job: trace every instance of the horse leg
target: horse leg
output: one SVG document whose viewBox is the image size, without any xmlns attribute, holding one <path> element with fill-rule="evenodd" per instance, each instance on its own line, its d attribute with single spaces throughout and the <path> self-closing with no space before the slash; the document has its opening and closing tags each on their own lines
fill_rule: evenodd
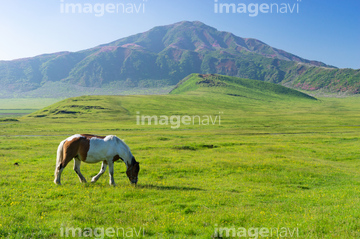
<svg viewBox="0 0 360 239">
<path fill-rule="evenodd" d="M 63 150 L 63 146 L 65 142 L 65 140 L 59 144 L 57 151 L 57 155 L 56 162 L 55 171 L 54 175 L 55 175 L 54 183 L 60 185 L 61 185 L 60 180 L 61 172 L 63 171 L 62 164 L 64 154 Z"/>
<path fill-rule="evenodd" d="M 105 159 L 102 163 L 102 165 L 100 171 L 97 175 L 92 178 L 91 182 L 94 183 L 100 178 L 105 171 L 107 167 L 107 163 Z"/>
<path fill-rule="evenodd" d="M 80 182 L 85 183 L 87 182 L 85 178 L 81 173 L 80 168 L 81 162 L 78 158 L 74 158 L 74 168 L 73 168 L 74 170 L 77 174 L 80 180 Z"/>
<path fill-rule="evenodd" d="M 56 167 L 55 174 L 55 178 L 54 182 L 59 185 L 61 185 L 61 174 L 64 169 L 67 165 L 72 159 L 75 155 L 70 154 L 66 153 L 64 158 L 61 158 L 61 160 L 57 166 Z"/>
<path fill-rule="evenodd" d="M 60 185 L 61 185 L 60 178 L 61 180 L 61 174 L 64 169 L 62 166 L 62 164 L 61 164 L 57 166 L 56 165 L 55 178 L 54 183 Z"/>
<path fill-rule="evenodd" d="M 109 167 L 109 171 L 110 181 L 109 180 L 110 185 L 115 186 L 115 183 L 113 175 L 114 175 L 114 164 L 111 160 L 110 162 L 108 162 Z"/>
</svg>

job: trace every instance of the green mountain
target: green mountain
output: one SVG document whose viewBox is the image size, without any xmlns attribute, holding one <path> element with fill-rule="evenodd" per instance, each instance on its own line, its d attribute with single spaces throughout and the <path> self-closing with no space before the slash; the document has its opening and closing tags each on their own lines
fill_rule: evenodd
<svg viewBox="0 0 360 239">
<path fill-rule="evenodd" d="M 257 80 L 253 80 L 221 75 L 215 74 L 191 74 L 178 83 L 170 93 L 171 94 L 195 94 L 212 93 L 245 98 L 260 100 L 289 99 L 308 99 L 315 100 L 317 99 L 304 93 L 277 84 L 265 82 Z"/>
<path fill-rule="evenodd" d="M 228 32 L 223 32 L 199 22 L 189 22 L 185 21 L 170 25 L 156 27 L 146 32 L 123 38 L 108 44 L 77 52 L 62 52 L 11 61 L 0 61 L 0 97 L 19 96 L 71 96 L 85 94 L 120 94 L 130 90 L 135 93 L 140 89 L 151 89 L 149 93 L 157 93 L 169 90 L 169 86 L 175 85 L 182 79 L 191 73 L 212 74 L 220 74 L 258 80 L 280 84 L 293 88 L 312 91 L 319 90 L 330 92 L 338 92 L 359 93 L 360 85 L 360 70 L 346 69 L 338 69 L 320 62 L 307 60 L 281 50 L 272 47 L 256 39 L 238 37 Z"/>
</svg>

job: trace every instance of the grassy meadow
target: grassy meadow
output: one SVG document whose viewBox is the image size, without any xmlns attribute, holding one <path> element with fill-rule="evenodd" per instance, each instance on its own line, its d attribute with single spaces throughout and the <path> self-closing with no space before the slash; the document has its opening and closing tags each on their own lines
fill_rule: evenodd
<svg viewBox="0 0 360 239">
<path fill-rule="evenodd" d="M 60 98 L 14 98 L 16 99 L 10 98 L 6 98 L 4 99 L 0 99 L 0 122 L 5 119 L 8 118 L 15 117 L 19 117 L 28 114 L 52 104 L 57 102 L 58 101 L 62 99 Z"/>
<path fill-rule="evenodd" d="M 149 96 L 86 96 L 67 99 L 25 116 L 17 117 L 17 121 L 0 121 L 0 138 L 0 238 L 57 238 L 66 237 L 66 228 L 81 228 L 81 237 L 109 238 L 103 231 L 115 229 L 117 238 L 226 238 L 224 228 L 228 228 L 231 238 L 234 231 L 238 237 L 251 238 L 360 238 L 360 153 L 360 97 L 314 99 L 289 95 L 261 96 L 254 91 L 249 95 L 225 91 L 213 92 L 205 87 L 193 91 L 183 92 L 179 89 L 174 94 Z M 87 133 L 103 135 L 115 134 L 128 144 L 140 165 L 139 182 L 136 188 L 131 186 L 125 174 L 125 166 L 122 162 L 115 165 L 115 187 L 110 186 L 107 172 L 94 184 L 81 184 L 70 163 L 62 174 L 62 185 L 58 186 L 53 183 L 57 147 L 60 141 L 75 133 Z M 190 116 L 199 115 L 203 121 L 208 116 L 222 120 L 214 123 L 204 121 L 175 128 L 170 125 L 146 125 L 136 124 L 140 115 Z M 99 172 L 101 164 L 83 164 L 81 168 L 83 174 L 88 180 Z"/>
</svg>

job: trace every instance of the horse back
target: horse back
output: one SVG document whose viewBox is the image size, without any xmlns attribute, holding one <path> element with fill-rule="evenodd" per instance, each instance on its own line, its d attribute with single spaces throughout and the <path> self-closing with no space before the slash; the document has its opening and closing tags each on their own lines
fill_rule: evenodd
<svg viewBox="0 0 360 239">
<path fill-rule="evenodd" d="M 86 161 L 86 160 L 90 145 L 90 143 L 88 139 L 82 136 L 80 136 L 76 137 L 76 135 L 66 140 L 63 146 L 63 154 L 64 158 L 73 159 L 71 158 L 78 157 L 81 161 Z"/>
<path fill-rule="evenodd" d="M 107 137 L 104 138 L 100 138 L 94 137 L 89 140 L 89 149 L 86 162 L 93 163 L 100 162 L 98 161 L 113 159 L 113 157 L 117 155 L 117 145 L 116 141 L 115 141 L 107 136 Z"/>
<path fill-rule="evenodd" d="M 70 137 L 66 140 L 64 144 L 63 149 L 64 158 L 68 158 L 66 159 L 69 160 L 76 157 L 80 159 L 81 161 L 89 163 L 94 163 L 115 157 L 117 154 L 118 142 L 117 140 L 118 138 L 114 136 L 105 136 L 107 137 L 92 135 L 88 135 L 82 134 L 80 135 L 74 135 Z"/>
</svg>

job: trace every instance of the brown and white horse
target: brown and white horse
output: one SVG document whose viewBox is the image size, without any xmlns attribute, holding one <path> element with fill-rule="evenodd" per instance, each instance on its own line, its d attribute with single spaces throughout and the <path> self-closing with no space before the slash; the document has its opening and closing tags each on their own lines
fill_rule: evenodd
<svg viewBox="0 0 360 239">
<path fill-rule="evenodd" d="M 138 173 L 140 169 L 139 164 L 135 159 L 131 152 L 129 147 L 120 139 L 113 135 L 105 136 L 107 137 L 85 134 L 76 134 L 64 140 L 58 145 L 54 183 L 61 185 L 60 184 L 61 173 L 70 161 L 74 158 L 74 170 L 77 174 L 81 182 L 86 182 L 86 180 L 80 171 L 80 166 L 81 162 L 90 163 L 96 163 L 102 161 L 102 165 L 99 173 L 92 178 L 91 182 L 96 182 L 105 171 L 108 165 L 109 167 L 110 185 L 115 185 L 113 174 L 114 172 L 114 162 L 120 159 L 126 164 L 127 169 L 126 173 L 131 183 L 136 184 L 138 180 Z"/>
</svg>

